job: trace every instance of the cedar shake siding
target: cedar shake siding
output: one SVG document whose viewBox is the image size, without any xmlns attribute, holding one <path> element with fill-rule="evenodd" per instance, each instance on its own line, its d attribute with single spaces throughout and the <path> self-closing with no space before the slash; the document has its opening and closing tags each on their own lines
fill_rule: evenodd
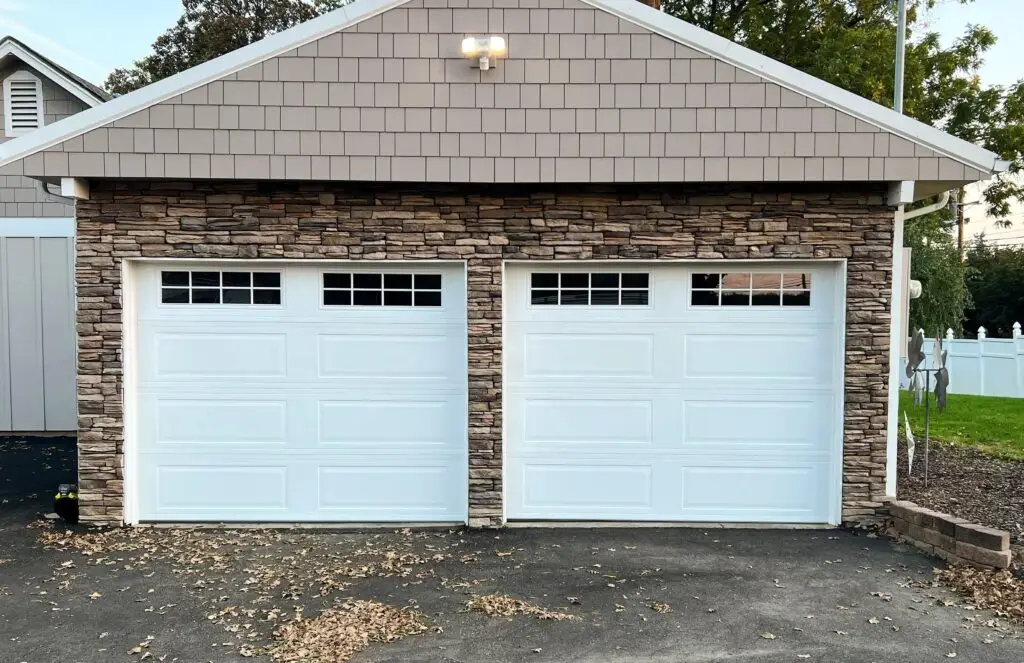
<svg viewBox="0 0 1024 663">
<path fill-rule="evenodd" d="M 90 199 L 78 202 L 77 264 L 81 514 L 90 523 L 120 523 L 123 516 L 122 266 L 125 258 L 441 260 L 465 261 L 468 265 L 469 449 L 469 510 L 471 526 L 494 526 L 502 522 L 502 265 L 505 260 L 845 259 L 846 312 L 842 513 L 844 522 L 871 519 L 882 504 L 885 480 L 893 208 L 885 204 L 883 185 L 649 185 L 497 186 L 321 183 L 93 181 Z"/>
<path fill-rule="evenodd" d="M 427 181 L 437 182 L 674 181 L 701 182 L 748 181 L 973 181 L 986 177 L 977 169 L 740 68 L 577 0 L 492 0 L 413 0 L 339 31 L 274 56 L 59 143 L 8 167 L 30 176 L 126 178 Z M 460 53 L 465 35 L 498 34 L 507 38 L 509 56 L 486 72 L 474 67 Z"/>
</svg>

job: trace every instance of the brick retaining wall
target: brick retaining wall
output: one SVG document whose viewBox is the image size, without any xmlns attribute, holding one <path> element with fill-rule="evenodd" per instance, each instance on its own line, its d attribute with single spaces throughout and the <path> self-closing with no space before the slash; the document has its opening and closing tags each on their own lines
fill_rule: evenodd
<svg viewBox="0 0 1024 663">
<path fill-rule="evenodd" d="M 624 187 L 453 185 L 438 187 L 394 184 L 119 181 L 93 180 L 90 199 L 77 205 L 78 373 L 81 510 L 83 521 L 117 523 L 122 521 L 122 259 L 135 257 L 311 259 L 442 259 L 468 262 L 470 513 L 471 525 L 499 525 L 502 511 L 501 321 L 503 260 L 650 259 L 847 259 L 843 520 L 873 519 L 882 504 L 885 483 L 888 344 L 893 209 L 885 204 L 883 186 L 851 185 L 668 186 L 654 185 Z"/>
<path fill-rule="evenodd" d="M 1008 532 L 971 523 L 964 519 L 931 510 L 908 501 L 896 501 L 889 504 L 889 512 L 891 519 L 890 534 L 928 553 L 953 563 L 963 563 L 984 568 L 1008 569 L 1011 562 L 1010 542 Z"/>
</svg>

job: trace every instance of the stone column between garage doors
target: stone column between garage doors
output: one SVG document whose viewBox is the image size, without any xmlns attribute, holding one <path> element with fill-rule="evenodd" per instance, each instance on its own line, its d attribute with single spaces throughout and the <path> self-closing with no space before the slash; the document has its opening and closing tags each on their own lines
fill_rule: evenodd
<svg viewBox="0 0 1024 663">
<path fill-rule="evenodd" d="M 89 523 L 121 523 L 123 515 L 122 259 L 136 257 L 243 259 L 434 259 L 468 261 L 470 525 L 491 527 L 502 522 L 501 309 L 503 260 L 726 259 L 847 259 L 843 520 L 870 520 L 881 506 L 885 477 L 888 337 L 893 209 L 885 205 L 882 187 L 821 186 L 646 186 L 640 187 L 447 185 L 442 187 L 376 184 L 240 182 L 95 181 L 90 200 L 79 202 L 77 247 L 79 447 L 82 518 Z"/>
</svg>

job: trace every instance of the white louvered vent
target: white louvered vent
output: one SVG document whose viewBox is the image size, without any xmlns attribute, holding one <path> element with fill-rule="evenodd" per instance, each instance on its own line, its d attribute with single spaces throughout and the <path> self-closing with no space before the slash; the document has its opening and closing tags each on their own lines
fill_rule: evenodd
<svg viewBox="0 0 1024 663">
<path fill-rule="evenodd" d="M 40 80 L 28 72 L 20 71 L 14 73 L 5 80 L 3 85 L 4 117 L 4 132 L 9 137 L 21 135 L 42 127 L 44 123 L 42 85 Z"/>
</svg>

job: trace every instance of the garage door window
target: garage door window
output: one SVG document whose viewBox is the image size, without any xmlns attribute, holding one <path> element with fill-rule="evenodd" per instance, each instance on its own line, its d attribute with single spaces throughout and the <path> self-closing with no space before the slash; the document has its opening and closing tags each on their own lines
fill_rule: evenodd
<svg viewBox="0 0 1024 663">
<path fill-rule="evenodd" d="M 442 303 L 442 276 L 438 274 L 380 273 L 323 273 L 323 302 L 325 306 L 388 306 L 411 307 L 440 307 Z"/>
<path fill-rule="evenodd" d="M 275 272 L 220 271 L 161 271 L 161 302 L 165 304 L 219 304 L 242 305 L 279 305 L 281 301 L 281 273 Z"/>
<path fill-rule="evenodd" d="M 550 272 L 531 273 L 531 304 L 545 306 L 549 305 L 634 306 L 646 306 L 649 302 L 649 273 L 620 273 L 598 272 L 591 273 L 569 272 L 556 273 Z"/>
<path fill-rule="evenodd" d="M 707 306 L 797 306 L 810 306 L 811 274 L 803 273 L 771 273 L 729 272 L 727 273 L 698 273 L 692 275 L 691 288 L 691 305 L 700 307 Z"/>
</svg>

